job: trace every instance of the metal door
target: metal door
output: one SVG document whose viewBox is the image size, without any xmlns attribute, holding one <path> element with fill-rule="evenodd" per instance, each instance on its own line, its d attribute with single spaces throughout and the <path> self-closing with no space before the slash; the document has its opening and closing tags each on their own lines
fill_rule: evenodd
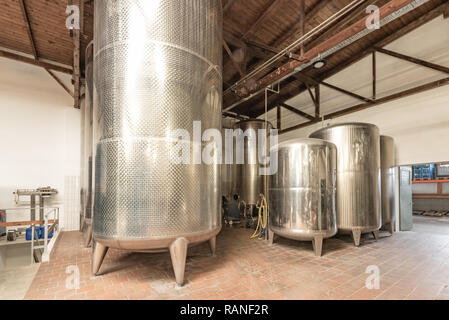
<svg viewBox="0 0 449 320">
<path fill-rule="evenodd" d="M 400 188 L 399 192 L 400 196 L 400 231 L 411 231 L 413 228 L 413 220 L 412 197 L 412 167 L 399 167 L 400 175 Z"/>
</svg>

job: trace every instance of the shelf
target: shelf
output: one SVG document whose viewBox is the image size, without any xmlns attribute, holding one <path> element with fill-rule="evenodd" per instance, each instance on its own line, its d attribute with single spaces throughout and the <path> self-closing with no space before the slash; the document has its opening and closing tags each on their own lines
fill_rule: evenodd
<svg viewBox="0 0 449 320">
<path fill-rule="evenodd" d="M 449 183 L 449 179 L 444 179 L 446 180 L 413 180 L 412 183 L 415 184 L 432 183 Z"/>
<path fill-rule="evenodd" d="M 413 199 L 449 199 L 449 194 L 413 194 Z"/>
<path fill-rule="evenodd" d="M 31 241 L 27 241 L 25 237 L 25 234 L 21 234 L 23 235 L 18 236 L 16 240 L 17 241 L 7 241 L 7 237 L 5 236 L 0 238 L 0 247 L 2 247 L 16 245 L 31 244 Z"/>
</svg>

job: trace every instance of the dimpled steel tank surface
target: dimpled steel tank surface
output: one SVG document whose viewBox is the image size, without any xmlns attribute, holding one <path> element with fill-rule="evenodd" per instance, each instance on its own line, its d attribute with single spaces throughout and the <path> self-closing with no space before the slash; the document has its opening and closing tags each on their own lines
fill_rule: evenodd
<svg viewBox="0 0 449 320">
<path fill-rule="evenodd" d="M 382 194 L 381 192 L 382 202 L 382 229 L 387 231 L 392 235 L 394 231 L 395 217 L 395 194 L 396 174 L 395 161 L 396 163 L 395 154 L 395 143 L 393 137 L 384 136 L 380 136 L 381 162 L 381 186 Z"/>
<path fill-rule="evenodd" d="M 270 243 L 272 243 L 275 235 L 296 240 L 312 241 L 316 256 L 321 256 L 323 240 L 333 236 L 337 233 L 336 214 L 336 181 L 337 159 L 337 147 L 332 143 L 316 139 L 298 139 L 281 143 L 276 147 L 278 154 L 278 171 L 269 180 L 270 224 Z"/>
<path fill-rule="evenodd" d="M 312 133 L 309 137 L 322 139 L 334 143 L 337 147 L 338 152 L 337 171 L 337 225 L 340 233 L 352 232 L 355 245 L 359 247 L 361 234 L 372 232 L 377 240 L 381 223 L 380 155 L 380 137 L 378 127 L 372 124 L 358 123 L 344 123 L 327 127 Z"/>
<path fill-rule="evenodd" d="M 186 258 L 188 246 L 208 241 L 214 254 L 216 236 L 221 229 L 220 178 L 220 164 L 176 164 L 171 154 L 179 141 L 174 141 L 171 132 L 179 129 L 186 130 L 190 135 L 189 139 L 193 142 L 193 121 L 201 121 L 202 129 L 221 129 L 222 89 L 222 19 L 221 0 L 155 0 L 149 1 L 127 0 L 115 1 L 95 0 L 94 89 L 95 197 L 94 201 L 92 271 L 97 275 L 108 248 L 113 248 L 145 252 L 157 252 L 169 249 L 178 286 L 183 284 Z"/>
</svg>

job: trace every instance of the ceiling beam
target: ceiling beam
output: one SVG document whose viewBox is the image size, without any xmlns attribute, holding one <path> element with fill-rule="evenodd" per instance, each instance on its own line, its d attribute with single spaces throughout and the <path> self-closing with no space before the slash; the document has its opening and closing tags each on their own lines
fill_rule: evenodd
<svg viewBox="0 0 449 320">
<path fill-rule="evenodd" d="M 238 47 L 242 47 L 246 46 L 246 43 L 236 36 L 230 32 L 226 30 L 224 30 L 223 33 L 223 37 L 227 43 L 231 44 L 233 46 Z"/>
<path fill-rule="evenodd" d="M 302 22 L 300 19 L 300 22 L 290 29 L 290 33 L 285 33 L 276 43 L 274 46 L 259 43 L 243 37 L 239 38 L 234 35 L 228 31 L 224 30 L 224 37 L 228 43 L 234 46 L 238 47 L 242 47 L 246 45 L 254 47 L 270 52 L 274 54 L 278 54 L 280 50 L 277 48 L 278 44 L 281 44 L 300 31 L 297 30 L 301 27 Z M 306 23 L 309 19 L 313 19 L 316 15 L 321 10 L 328 5 L 332 1 L 328 0 L 323 0 L 318 2 L 311 8 L 305 12 L 304 23 Z M 290 59 L 298 59 L 297 55 L 292 54 L 291 57 L 288 52 L 285 56 Z M 233 1 L 231 0 L 225 5 L 225 9 L 229 3 Z M 275 66 L 277 68 L 281 66 L 277 63 Z M 265 9 L 264 13 L 267 11 Z"/>
<path fill-rule="evenodd" d="M 244 42 L 248 45 L 267 51 L 274 54 L 278 54 L 279 52 L 279 50 L 278 49 L 268 45 L 258 42 L 250 40 L 244 40 Z"/>
<path fill-rule="evenodd" d="M 44 68 L 67 92 L 67 88 L 68 89 L 54 73 L 49 70 L 52 70 L 68 74 L 72 74 L 73 70 L 65 67 L 59 66 L 55 64 L 44 62 L 39 60 L 39 56 L 35 42 L 27 8 L 24 0 L 18 0 L 23 17 L 32 52 L 34 59 L 18 54 L 8 51 L 0 50 L 0 57 L 2 57 L 21 62 L 33 65 Z M 68 91 L 73 97 L 73 92 Z"/>
<path fill-rule="evenodd" d="M 300 32 L 299 36 L 302 37 L 305 35 L 305 18 L 306 20 L 305 13 L 305 0 L 300 0 L 300 24 L 299 26 Z M 304 43 L 301 43 L 300 48 L 300 55 L 303 56 L 304 54 Z"/>
<path fill-rule="evenodd" d="M 240 96 L 245 97 L 257 92 L 285 78 L 294 73 L 297 68 L 321 54 L 334 47 L 353 37 L 366 29 L 366 18 L 364 17 L 355 23 L 320 44 L 309 50 L 304 55 L 305 61 L 291 60 L 281 67 L 258 80 L 254 79 L 249 79 L 241 84 L 237 90 Z M 381 19 L 382 19 L 393 14 L 402 8 L 412 3 L 415 0 L 391 0 L 379 10 Z"/>
<path fill-rule="evenodd" d="M 307 82 L 303 83 L 305 84 L 308 91 L 310 97 L 316 108 L 317 104 L 317 100 L 316 100 L 314 95 L 310 87 L 310 86 Z"/>
<path fill-rule="evenodd" d="M 223 9 L 223 14 L 225 14 L 232 6 L 236 0 L 228 0 L 224 6 Z"/>
<path fill-rule="evenodd" d="M 80 38 L 80 29 L 71 29 L 71 33 L 73 44 L 73 70 L 72 79 L 74 87 L 74 108 L 80 109 L 80 92 L 81 86 L 80 53 L 80 49 L 81 45 Z M 80 7 L 80 0 L 72 0 L 72 4 Z M 80 16 L 79 18 L 81 22 L 84 18 L 83 11 L 80 10 Z"/>
<path fill-rule="evenodd" d="M 442 15 L 447 10 L 449 10 L 449 3 L 446 1 L 430 11 L 422 15 L 408 24 L 402 28 L 396 31 L 389 36 L 388 36 L 375 45 L 375 47 L 383 47 L 392 42 L 398 39 L 428 22 Z"/>
<path fill-rule="evenodd" d="M 412 57 L 385 49 L 376 47 L 377 48 L 373 48 L 378 52 L 397 58 L 406 61 L 425 67 L 445 73 L 449 74 L 449 68 L 444 66 L 428 62 L 427 61 Z"/>
<path fill-rule="evenodd" d="M 298 72 L 298 73 L 295 74 L 295 77 L 299 79 L 303 82 L 308 83 L 314 85 L 318 85 L 320 84 L 334 90 L 362 101 L 367 102 L 373 102 L 373 100 L 359 95 L 347 90 L 341 88 L 330 84 L 326 82 L 314 79 L 314 78 Z"/>
<path fill-rule="evenodd" d="M 39 57 L 38 53 L 34 39 L 33 33 L 30 22 L 28 12 L 26 7 L 25 0 L 19 0 L 19 4 L 21 8 L 22 13 L 26 27 L 27 32 L 30 43 L 30 44 L 35 61 L 39 61 Z M 67 92 L 73 97 L 74 95 L 68 87 L 51 71 L 47 68 L 44 67 L 46 72 Z"/>
<path fill-rule="evenodd" d="M 315 86 L 315 101 L 314 99 L 315 105 L 315 116 L 316 118 L 320 118 L 321 116 L 321 91 L 320 86 L 319 84 Z"/>
<path fill-rule="evenodd" d="M 376 106 L 382 104 L 396 100 L 416 94 L 444 86 L 449 85 L 449 77 L 443 79 L 432 82 L 390 95 L 376 100 L 372 103 L 366 103 L 360 104 L 355 106 L 331 113 L 325 116 L 320 119 L 316 119 L 281 131 L 280 134 L 290 132 L 296 130 L 318 123 L 323 120 L 329 120 L 333 119 L 356 112 Z"/>
<path fill-rule="evenodd" d="M 239 72 L 242 77 L 244 76 L 244 71 L 243 73 L 242 69 L 234 57 L 232 52 L 229 47 L 226 41 L 224 39 L 223 41 L 223 45 L 235 69 Z"/>
<path fill-rule="evenodd" d="M 226 117 L 235 118 L 233 119 L 242 120 L 248 120 L 249 118 L 250 117 L 240 115 L 235 113 L 229 112 L 223 112 L 223 116 Z"/>
<path fill-rule="evenodd" d="M 68 74 L 72 74 L 72 69 L 45 62 L 17 54 L 2 50 L 0 50 L 0 57 L 2 57 L 29 64 L 48 69 Z"/>
<path fill-rule="evenodd" d="M 249 28 L 244 34 L 241 39 L 247 39 L 251 38 L 254 34 L 254 32 L 258 30 L 267 17 L 277 10 L 278 10 L 285 0 L 271 0 L 271 4 L 265 9 L 257 19 Z"/>
<path fill-rule="evenodd" d="M 328 71 L 320 75 L 319 79 L 322 80 L 326 79 L 338 73 L 368 56 L 374 52 L 374 47 L 383 47 L 409 33 L 430 21 L 440 16 L 449 9 L 449 3 L 445 2 L 414 20 L 403 27 L 395 31 L 372 46 L 369 47 Z M 275 107 L 280 103 L 302 93 L 307 87 L 299 87 L 292 93 L 290 92 L 286 97 L 280 96 L 268 106 L 268 111 Z M 251 114 L 255 117 L 260 116 L 263 112 Z M 294 78 L 297 75 L 293 75 Z"/>
<path fill-rule="evenodd" d="M 285 103 L 280 103 L 280 107 L 281 106 L 286 109 L 300 116 L 309 120 L 314 121 L 315 119 L 316 118 L 312 116 Z"/>
<path fill-rule="evenodd" d="M 29 39 L 32 50 L 33 55 L 36 60 L 38 60 L 38 55 L 33 35 L 26 6 L 24 2 L 24 0 L 19 0 L 19 4 L 21 8 L 22 14 L 25 22 L 27 34 Z"/>
<path fill-rule="evenodd" d="M 298 22 L 293 26 L 289 29 L 289 31 L 285 33 L 278 39 L 274 45 L 274 47 L 277 47 L 281 45 L 291 38 L 300 34 L 303 22 L 300 15 L 300 18 Z M 315 17 L 316 14 L 318 13 L 323 9 L 330 3 L 331 3 L 331 0 L 322 0 L 318 2 L 314 5 L 314 6 L 305 12 L 305 16 L 304 23 L 305 23 Z"/>
<path fill-rule="evenodd" d="M 62 80 L 58 77 L 51 71 L 47 69 L 45 69 L 54 80 L 68 93 L 73 97 L 74 97 L 74 93 L 64 84 Z"/>
<path fill-rule="evenodd" d="M 324 41 L 345 28 L 359 16 L 365 14 L 365 10 L 368 5 L 365 0 L 364 2 L 360 4 L 349 13 L 342 18 L 338 19 L 332 24 L 328 27 L 327 27 L 325 31 L 312 39 L 307 43 L 307 47 L 312 48 Z M 374 6 L 380 0 L 371 0 L 369 4 Z"/>
</svg>

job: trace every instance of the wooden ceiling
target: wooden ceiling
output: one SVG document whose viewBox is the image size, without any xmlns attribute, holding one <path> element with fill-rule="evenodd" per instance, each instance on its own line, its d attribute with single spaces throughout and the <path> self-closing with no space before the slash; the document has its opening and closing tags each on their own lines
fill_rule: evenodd
<svg viewBox="0 0 449 320">
<path fill-rule="evenodd" d="M 308 32 L 349 4 L 352 0 L 222 0 L 224 11 L 224 109 L 241 100 L 245 95 L 230 89 L 241 78 L 304 34 Z M 67 29 L 65 23 L 67 17 L 66 10 L 67 6 L 78 1 L 82 6 L 83 21 L 81 25 L 79 47 L 80 62 L 79 67 L 82 75 L 85 48 L 93 36 L 93 0 L 0 0 L 0 55 L 36 64 L 59 71 L 72 72 L 73 67 L 77 68 L 74 40 L 74 32 Z M 383 46 L 443 13 L 448 14 L 448 0 L 430 0 L 406 14 L 338 51 L 326 59 L 327 63 L 324 68 L 317 70 L 310 67 L 303 70 L 299 76 L 291 76 L 281 81 L 281 94 L 270 94 L 268 108 L 271 109 L 283 104 L 287 100 L 305 90 L 310 90 L 312 96 L 313 86 L 358 60 L 366 56 L 374 46 Z M 410 3 L 405 0 L 365 0 L 353 10 L 340 18 L 307 41 L 289 57 L 285 56 L 251 80 L 256 82 L 286 63 L 301 58 L 300 54 L 310 52 L 333 37 L 338 36 L 355 23 L 366 17 L 366 7 L 371 4 L 382 7 L 393 2 L 400 3 Z M 230 110 L 235 114 L 257 117 L 264 113 L 265 106 L 264 95 L 260 94 Z M 33 56 L 35 60 L 12 54 L 10 50 Z M 55 62 L 60 67 L 54 67 Z"/>
<path fill-rule="evenodd" d="M 33 50 L 28 36 L 27 27 L 21 7 L 22 1 L 26 9 L 36 48 L 39 59 L 53 61 L 68 66 L 73 66 L 73 45 L 72 34 L 66 27 L 66 20 L 67 18 L 66 9 L 71 1 L 64 0 L 0 0 L 0 47 L 28 54 L 33 55 Z M 84 26 L 83 35 L 81 38 L 81 48 L 82 61 L 84 57 L 84 50 L 87 45 L 93 38 L 93 5 L 92 1 L 85 1 L 84 8 Z"/>
</svg>

